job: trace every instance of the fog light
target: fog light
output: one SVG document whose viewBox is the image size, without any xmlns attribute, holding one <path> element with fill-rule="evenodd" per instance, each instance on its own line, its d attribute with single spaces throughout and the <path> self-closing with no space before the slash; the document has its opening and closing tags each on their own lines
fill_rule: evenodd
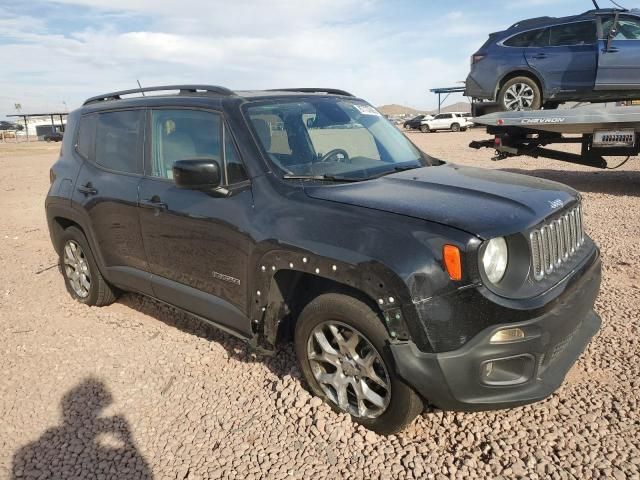
<svg viewBox="0 0 640 480">
<path fill-rule="evenodd" d="M 483 383 L 490 385 L 516 385 L 527 381 L 533 377 L 535 366 L 533 355 L 525 354 L 513 357 L 491 360 L 483 363 L 481 367 L 481 379 Z"/>
<path fill-rule="evenodd" d="M 504 343 L 518 341 L 524 339 L 525 335 L 523 330 L 519 328 L 510 328 L 508 329 L 504 329 L 497 332 L 490 338 L 490 343 Z"/>
</svg>

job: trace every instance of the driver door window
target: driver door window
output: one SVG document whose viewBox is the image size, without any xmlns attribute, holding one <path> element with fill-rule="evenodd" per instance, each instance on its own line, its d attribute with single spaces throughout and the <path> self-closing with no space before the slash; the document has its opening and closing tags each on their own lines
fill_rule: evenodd
<svg viewBox="0 0 640 480">
<path fill-rule="evenodd" d="M 214 159 L 221 163 L 222 159 L 222 127 L 220 115 L 213 112 L 180 109 L 168 110 L 153 110 L 151 114 L 152 135 L 151 156 L 151 176 L 168 179 L 173 179 L 172 168 L 176 160 L 203 159 Z"/>
<path fill-rule="evenodd" d="M 640 40 L 640 19 L 620 16 L 618 20 L 613 38 L 613 40 Z M 614 17 L 607 17 L 603 22 L 602 26 L 603 36 L 605 40 L 608 38 L 614 23 Z"/>
</svg>

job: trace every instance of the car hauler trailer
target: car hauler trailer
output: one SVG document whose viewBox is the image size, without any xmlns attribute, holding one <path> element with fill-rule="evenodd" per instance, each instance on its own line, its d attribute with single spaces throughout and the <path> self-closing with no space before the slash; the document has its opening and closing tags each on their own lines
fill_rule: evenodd
<svg viewBox="0 0 640 480">
<path fill-rule="evenodd" d="M 496 152 L 495 160 L 522 155 L 534 157 L 542 157 L 600 168 L 608 168 L 606 156 L 636 156 L 640 151 L 638 135 L 640 131 L 640 106 L 605 108 L 597 105 L 564 110 L 515 111 L 493 113 L 472 119 L 475 124 L 486 126 L 487 133 L 494 135 L 494 139 L 471 142 L 469 146 L 473 148 L 494 148 Z M 567 152 L 546 147 L 556 144 L 581 144 L 581 154 Z"/>
</svg>

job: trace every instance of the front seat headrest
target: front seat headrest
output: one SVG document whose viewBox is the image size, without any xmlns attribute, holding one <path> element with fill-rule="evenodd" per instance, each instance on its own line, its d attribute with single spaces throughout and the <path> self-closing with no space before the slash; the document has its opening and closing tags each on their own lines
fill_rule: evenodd
<svg viewBox="0 0 640 480">
<path fill-rule="evenodd" d="M 270 126 L 268 122 L 263 119 L 257 118 L 251 120 L 255 128 L 257 134 L 264 148 L 267 152 L 271 149 L 271 135 Z"/>
</svg>

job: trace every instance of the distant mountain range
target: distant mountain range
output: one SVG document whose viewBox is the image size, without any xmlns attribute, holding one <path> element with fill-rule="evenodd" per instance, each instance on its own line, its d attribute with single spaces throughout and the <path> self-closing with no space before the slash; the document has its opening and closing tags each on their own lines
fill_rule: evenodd
<svg viewBox="0 0 640 480">
<path fill-rule="evenodd" d="M 414 109 L 413 108 L 395 104 L 385 105 L 376 108 L 384 115 L 415 115 L 427 113 L 430 114 L 438 114 L 437 109 L 432 111 L 422 111 Z M 464 102 L 460 101 L 442 108 L 440 112 L 471 112 L 471 106 L 469 102 Z"/>
</svg>

